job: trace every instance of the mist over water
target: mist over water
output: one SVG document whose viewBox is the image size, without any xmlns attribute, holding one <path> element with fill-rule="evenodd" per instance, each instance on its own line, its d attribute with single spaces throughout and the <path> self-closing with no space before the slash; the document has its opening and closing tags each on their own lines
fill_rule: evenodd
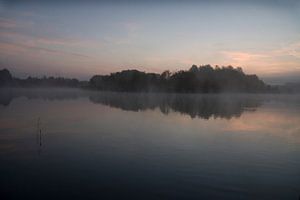
<svg viewBox="0 0 300 200">
<path fill-rule="evenodd" d="M 14 99 L 24 97 L 28 99 L 41 99 L 46 101 L 75 100 L 81 98 L 87 98 L 91 103 L 106 105 L 114 108 L 118 108 L 127 111 L 136 111 L 155 110 L 157 109 L 164 114 L 168 114 L 170 112 L 177 112 L 188 115 L 192 118 L 198 117 L 208 119 L 212 117 L 217 118 L 217 117 L 230 119 L 232 117 L 240 117 L 244 111 L 253 112 L 264 103 L 267 102 L 273 101 L 277 103 L 281 102 L 290 102 L 294 104 L 298 102 L 300 95 L 294 95 L 258 94 L 229 93 L 221 94 L 188 94 L 166 93 L 139 93 L 117 92 L 101 92 L 85 90 L 71 89 L 20 89 L 9 88 L 0 90 L 0 105 L 8 106 Z"/>
<path fill-rule="evenodd" d="M 0 89 L 0 169 L 3 173 L 0 180 L 2 194 L 9 199 L 27 198 L 32 199 L 69 199 L 73 198 L 94 199 L 178 199 L 298 199 L 300 194 L 300 95 L 228 94 L 223 95 L 211 94 L 162 94 L 98 92 L 70 89 L 56 89 L 52 90 L 38 89 Z"/>
<path fill-rule="evenodd" d="M 192 200 L 300 200 L 300 0 L 66 0 L 0 0 L 0 200 L 100 200 Z"/>
</svg>

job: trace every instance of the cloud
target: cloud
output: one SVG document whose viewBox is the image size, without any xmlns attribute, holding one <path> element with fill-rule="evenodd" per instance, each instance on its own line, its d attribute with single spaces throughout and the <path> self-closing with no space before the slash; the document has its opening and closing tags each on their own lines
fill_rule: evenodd
<svg viewBox="0 0 300 200">
<path fill-rule="evenodd" d="M 85 50 L 89 48 L 95 48 L 101 45 L 96 41 L 76 39 L 74 38 L 52 37 L 45 37 L 33 36 L 15 31 L 2 29 L 0 32 L 0 46 L 3 53 L 9 53 L 11 54 L 19 52 L 21 48 L 25 49 L 29 49 L 35 51 L 42 51 L 48 53 L 54 53 L 62 55 L 69 55 L 83 57 L 87 58 L 91 58 L 91 56 L 81 53 L 76 53 L 72 51 L 75 49 L 83 49 Z M 2 48 L 6 46 L 7 49 Z M 67 50 L 60 50 L 65 49 Z"/>
<path fill-rule="evenodd" d="M 139 28 L 140 27 L 138 23 L 134 22 L 124 22 L 126 23 L 122 23 L 122 24 L 128 32 L 132 33 L 136 32 Z"/>
<path fill-rule="evenodd" d="M 107 44 L 120 45 L 129 45 L 133 43 L 136 39 L 138 35 L 138 30 L 140 29 L 140 25 L 138 23 L 134 22 L 124 22 L 120 23 L 117 23 L 117 27 L 120 31 L 117 33 L 124 33 L 121 35 L 116 36 L 110 35 L 103 38 L 105 42 L 109 43 Z"/>
<path fill-rule="evenodd" d="M 276 55 L 287 55 L 292 56 L 296 58 L 299 58 L 300 60 L 300 41 L 298 42 L 291 43 L 289 44 L 284 46 L 280 49 L 273 51 L 272 53 Z"/>
<path fill-rule="evenodd" d="M 257 73 L 265 75 L 295 73 L 300 72 L 300 42 L 296 41 L 297 42 L 290 43 L 280 48 L 267 51 L 259 51 L 259 53 L 248 52 L 244 51 L 221 51 L 219 56 L 223 57 L 223 61 L 232 65 L 237 66 L 241 66 L 246 69 L 252 73 Z"/>
<path fill-rule="evenodd" d="M 0 28 L 15 28 L 17 25 L 17 23 L 13 20 L 8 19 L 4 18 L 0 18 Z"/>
<path fill-rule="evenodd" d="M 24 21 L 17 20 L 13 18 L 4 17 L 0 17 L 0 25 L 1 31 L 8 30 L 19 30 L 23 28 L 26 28 L 31 27 L 34 23 L 32 21 L 28 21 L 27 19 L 27 21 L 23 20 Z"/>
<path fill-rule="evenodd" d="M 49 34 L 43 33 L 41 36 L 41 33 L 32 33 L 34 23 L 32 21 L 24 20 L 18 20 L 0 17 L 0 40 L 3 50 L 3 44 L 11 46 L 4 52 L 11 51 L 10 53 L 13 54 L 13 50 L 20 50 L 20 48 L 28 48 L 33 51 L 42 51 L 48 53 L 54 53 L 64 55 L 70 55 L 89 58 L 90 56 L 85 53 L 80 53 L 83 51 L 87 52 L 90 48 L 94 49 L 97 48 L 101 45 L 99 41 L 94 41 L 89 39 L 85 39 L 77 38 L 71 36 L 63 37 L 57 34 Z M 73 52 L 77 50 L 79 52 Z"/>
<path fill-rule="evenodd" d="M 234 62 L 240 62 L 242 63 L 250 61 L 257 59 L 265 58 L 269 57 L 269 55 L 263 54 L 259 54 L 243 52 L 231 51 L 222 51 L 224 52 L 220 52 L 228 58 L 230 59 Z"/>
<path fill-rule="evenodd" d="M 69 38 L 63 37 L 56 37 L 34 36 L 23 33 L 21 33 L 14 31 L 4 30 L 0 30 L 0 37 L 2 41 L 4 40 L 8 41 L 6 40 L 12 41 L 16 43 L 25 43 L 29 45 L 37 45 L 35 46 L 42 45 L 48 45 L 52 46 L 57 45 L 68 47 L 83 47 L 81 48 L 88 47 L 99 47 L 101 44 L 99 42 L 90 40 L 83 40 L 78 38 L 74 38 L 68 37 Z"/>
<path fill-rule="evenodd" d="M 3 54 L 7 53 L 14 54 L 14 52 L 17 56 L 19 52 L 25 52 L 29 50 L 40 51 L 48 53 L 57 54 L 69 55 L 79 57 L 90 58 L 90 56 L 83 54 L 71 52 L 68 52 L 59 50 L 55 50 L 47 48 L 35 46 L 33 46 L 25 44 L 17 44 L 9 42 L 1 42 L 0 40 L 0 52 L 4 53 Z"/>
</svg>

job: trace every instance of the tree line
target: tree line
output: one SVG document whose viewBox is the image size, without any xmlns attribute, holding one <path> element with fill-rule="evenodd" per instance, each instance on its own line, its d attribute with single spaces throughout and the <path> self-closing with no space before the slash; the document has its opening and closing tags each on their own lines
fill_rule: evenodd
<svg viewBox="0 0 300 200">
<path fill-rule="evenodd" d="M 172 73 L 169 71 L 165 71 L 160 74 L 143 72 L 136 70 L 125 70 L 120 72 L 112 73 L 109 75 L 96 75 L 91 78 L 89 82 L 90 87 L 100 90 L 115 91 L 144 92 L 168 92 L 191 93 L 207 93 L 230 92 L 264 92 L 272 90 L 271 86 L 266 84 L 255 75 L 248 75 L 243 72 L 242 67 L 235 68 L 231 66 L 223 67 L 207 65 L 198 66 L 194 65 L 188 70 L 182 70 Z"/>
<path fill-rule="evenodd" d="M 0 87 L 10 86 L 17 87 L 72 87 L 93 89 L 107 91 L 130 92 L 164 92 L 187 93 L 209 93 L 232 92 L 277 92 L 279 89 L 266 84 L 255 75 L 249 75 L 244 73 L 241 67 L 235 68 L 231 66 L 213 67 L 210 65 L 192 65 L 190 69 L 171 72 L 167 70 L 160 74 L 156 73 L 148 73 L 136 70 L 125 70 L 107 75 L 95 75 L 88 81 L 81 81 L 74 79 L 59 77 L 46 77 L 38 78 L 30 77 L 23 79 L 13 77 L 7 69 L 0 70 Z"/>
<path fill-rule="evenodd" d="M 54 77 L 51 76 L 49 77 L 44 76 L 41 78 L 32 77 L 30 76 L 24 79 L 17 78 L 13 77 L 9 71 L 10 70 L 4 69 L 0 71 L 0 87 L 74 87 L 74 88 L 83 86 L 83 85 L 87 83 L 80 81 L 74 78 Z"/>
</svg>

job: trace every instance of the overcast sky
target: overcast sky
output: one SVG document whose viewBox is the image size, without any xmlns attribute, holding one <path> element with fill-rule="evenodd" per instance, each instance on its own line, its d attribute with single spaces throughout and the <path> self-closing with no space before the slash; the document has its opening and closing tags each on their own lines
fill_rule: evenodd
<svg viewBox="0 0 300 200">
<path fill-rule="evenodd" d="M 193 64 L 230 65 L 242 67 L 246 73 L 255 73 L 270 83 L 278 83 L 282 82 L 300 80 L 300 0 L 265 0 L 239 1 L 235 0 L 227 1 L 223 0 L 201 1 L 124 1 L 120 0 L 113 3 L 109 1 L 68 1 L 64 3 L 57 1 L 34 1 L 0 0 L 0 68 L 8 68 L 14 75 L 19 77 L 48 75 L 72 77 L 86 80 L 95 74 L 107 74 L 120 70 L 133 68 L 144 71 L 160 73 L 168 69 L 172 71 L 189 68 Z"/>
</svg>

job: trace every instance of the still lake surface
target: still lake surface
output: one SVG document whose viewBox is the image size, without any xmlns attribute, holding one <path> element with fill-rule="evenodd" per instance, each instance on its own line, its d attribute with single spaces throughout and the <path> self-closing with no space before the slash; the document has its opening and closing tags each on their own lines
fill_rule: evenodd
<svg viewBox="0 0 300 200">
<path fill-rule="evenodd" d="M 0 188 L 2 199 L 161 199 L 299 199 L 300 191 L 300 95 L 252 95 L 240 94 L 212 95 L 172 94 L 136 94 L 56 89 L 47 90 L 43 89 L 6 89 L 0 91 Z"/>
</svg>

